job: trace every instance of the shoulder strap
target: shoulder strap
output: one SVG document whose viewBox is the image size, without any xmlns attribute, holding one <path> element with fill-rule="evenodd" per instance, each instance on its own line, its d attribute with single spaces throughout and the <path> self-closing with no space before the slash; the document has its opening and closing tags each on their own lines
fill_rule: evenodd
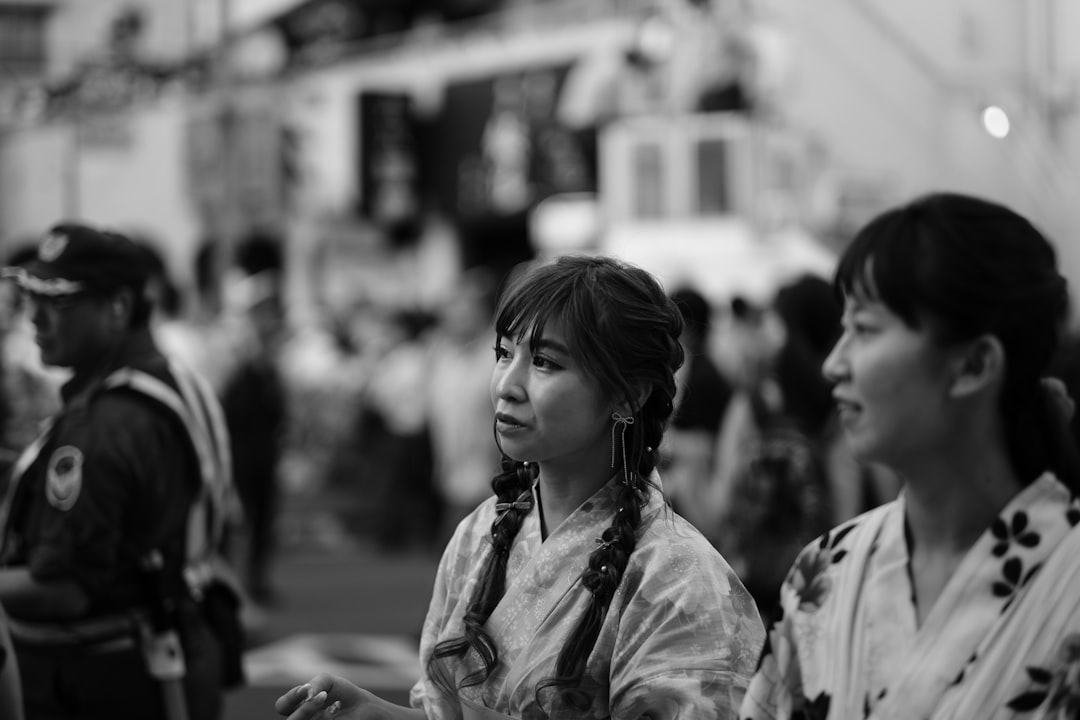
<svg viewBox="0 0 1080 720">
<path fill-rule="evenodd" d="M 197 457 L 201 476 L 201 485 L 188 516 L 186 579 L 196 594 L 213 575 L 213 560 L 223 535 L 227 516 L 232 500 L 233 487 L 228 436 L 223 414 L 217 399 L 207 382 L 175 361 L 170 361 L 170 371 L 177 384 L 178 390 L 161 380 L 145 372 L 128 367 L 117 370 L 105 379 L 102 389 L 126 388 L 147 396 L 172 411 L 186 429 Z"/>
<path fill-rule="evenodd" d="M 30 445 L 23 450 L 12 469 L 5 495 L 0 505 L 0 557 L 3 557 L 8 537 L 8 522 L 22 476 L 38 457 L 47 442 L 56 418 L 48 418 L 42 424 L 38 434 Z"/>
</svg>

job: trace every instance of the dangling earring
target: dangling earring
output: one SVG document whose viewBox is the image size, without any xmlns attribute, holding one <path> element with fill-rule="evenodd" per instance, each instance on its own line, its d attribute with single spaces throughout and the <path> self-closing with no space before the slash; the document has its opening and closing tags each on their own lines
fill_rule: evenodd
<svg viewBox="0 0 1080 720">
<path fill-rule="evenodd" d="M 627 426 L 634 424 L 635 420 L 632 416 L 624 417 L 618 411 L 614 411 L 611 416 L 614 422 L 612 426 L 612 452 L 611 467 L 616 468 L 616 441 L 615 434 L 618 429 L 620 435 L 619 442 L 621 449 L 623 464 L 624 483 L 629 486 L 631 484 L 630 477 L 630 472 L 628 467 L 626 445 L 625 437 Z"/>
</svg>

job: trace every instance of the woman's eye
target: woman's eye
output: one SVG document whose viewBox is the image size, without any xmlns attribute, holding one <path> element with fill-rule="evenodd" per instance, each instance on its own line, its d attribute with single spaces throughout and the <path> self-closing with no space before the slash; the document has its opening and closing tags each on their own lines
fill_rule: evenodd
<svg viewBox="0 0 1080 720">
<path fill-rule="evenodd" d="M 555 369 L 559 367 L 555 362 L 541 355 L 533 356 L 533 365 L 538 368 L 543 369 Z"/>
<path fill-rule="evenodd" d="M 496 359 L 499 360 L 509 357 L 509 352 L 506 348 L 498 344 L 494 347 L 494 351 Z"/>
<path fill-rule="evenodd" d="M 870 335 L 874 332 L 876 328 L 870 324 L 863 322 L 856 321 L 851 324 L 851 331 L 857 336 L 865 336 Z"/>
</svg>

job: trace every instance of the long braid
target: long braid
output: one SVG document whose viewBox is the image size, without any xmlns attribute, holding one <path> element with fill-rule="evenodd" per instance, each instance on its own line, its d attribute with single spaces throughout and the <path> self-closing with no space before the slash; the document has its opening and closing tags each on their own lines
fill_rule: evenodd
<svg viewBox="0 0 1080 720">
<path fill-rule="evenodd" d="M 593 594 L 589 604 L 556 661 L 554 676 L 538 685 L 536 693 L 539 702 L 542 691 L 551 688 L 556 689 L 562 701 L 577 709 L 584 709 L 590 701 L 589 694 L 578 689 L 583 678 L 588 658 L 596 644 L 606 614 L 636 545 L 642 520 L 642 510 L 648 501 L 652 487 L 648 479 L 657 464 L 659 455 L 656 449 L 662 437 L 666 421 L 671 412 L 674 387 L 664 391 L 654 391 L 637 417 L 644 421 L 639 431 L 637 420 L 627 431 L 628 454 L 637 460 L 628 474 L 629 482 L 619 482 L 616 492 L 616 511 L 612 523 L 598 539 L 598 547 L 590 553 L 587 568 L 581 576 L 581 583 Z"/>
<path fill-rule="evenodd" d="M 577 705 L 589 703 L 587 691 L 582 685 L 587 661 L 595 646 L 606 615 L 638 541 L 644 508 L 649 498 L 649 478 L 657 463 L 659 445 L 671 414 L 675 388 L 674 373 L 683 361 L 681 315 L 654 277 L 640 269 L 609 258 L 565 255 L 551 264 L 537 266 L 512 280 L 499 302 L 495 318 L 496 336 L 525 340 L 535 349 L 542 341 L 549 322 L 560 323 L 569 352 L 610 398 L 619 398 L 634 421 L 625 427 L 625 447 L 619 455 L 626 480 L 616 491 L 617 513 L 591 552 L 580 582 L 592 594 L 587 608 L 560 654 L 550 679 L 540 683 L 535 693 L 551 687 L 564 701 Z M 430 675 L 446 691 L 433 663 L 441 658 L 462 657 L 474 650 L 484 666 L 461 680 L 459 687 L 479 684 L 490 676 L 499 660 L 497 648 L 482 628 L 503 596 L 509 550 L 533 501 L 528 491 L 534 477 L 521 464 L 504 457 L 501 473 L 491 482 L 501 506 L 491 532 L 493 549 L 484 560 L 478 583 L 467 607 L 462 637 L 438 643 L 428 662 Z M 649 394 L 643 406 L 637 408 L 642 390 Z"/>
<path fill-rule="evenodd" d="M 491 528 L 492 551 L 488 554 L 476 588 L 463 618 L 463 636 L 438 643 L 428 661 L 429 675 L 437 681 L 443 677 L 441 673 L 431 671 L 430 665 L 439 659 L 463 656 L 471 649 L 480 657 L 483 667 L 462 680 L 461 687 L 480 684 L 490 675 L 498 661 L 498 649 L 483 627 L 504 594 L 507 562 L 514 539 L 533 504 L 531 489 L 535 476 L 535 466 L 515 461 L 503 455 L 500 472 L 494 477 L 491 484 L 496 496 L 499 509 Z M 443 692 L 452 693 L 454 688 L 443 687 Z"/>
</svg>

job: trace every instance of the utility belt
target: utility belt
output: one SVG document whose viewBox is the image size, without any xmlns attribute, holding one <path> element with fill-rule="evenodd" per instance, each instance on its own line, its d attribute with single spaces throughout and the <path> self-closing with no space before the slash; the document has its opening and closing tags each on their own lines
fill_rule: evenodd
<svg viewBox="0 0 1080 720">
<path fill-rule="evenodd" d="M 9 616 L 8 623 L 12 639 L 20 648 L 32 651 L 80 651 L 86 653 L 102 653 L 136 649 L 139 645 L 142 629 L 149 621 L 149 610 L 140 607 L 124 612 L 80 620 L 59 622 L 29 621 Z"/>
</svg>

